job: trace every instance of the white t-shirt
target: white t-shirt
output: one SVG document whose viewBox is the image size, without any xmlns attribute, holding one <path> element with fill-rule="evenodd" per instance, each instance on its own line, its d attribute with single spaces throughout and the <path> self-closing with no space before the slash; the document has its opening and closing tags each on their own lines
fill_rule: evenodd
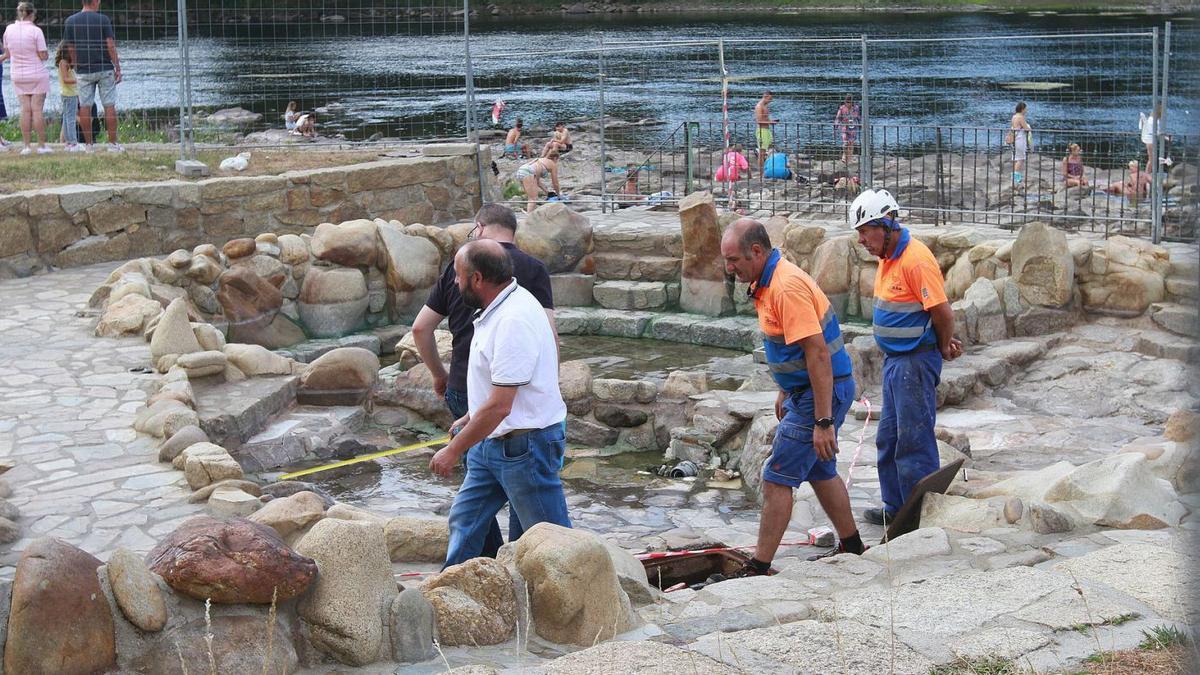
<svg viewBox="0 0 1200 675">
<path fill-rule="evenodd" d="M 516 429 L 541 429 L 560 422 L 566 417 L 566 407 L 559 390 L 557 348 L 546 311 L 530 292 L 517 284 L 515 278 L 475 320 L 468 365 L 468 410 L 473 416 L 490 397 L 494 386 L 517 386 L 517 391 L 510 414 L 488 436 L 494 438 Z"/>
</svg>

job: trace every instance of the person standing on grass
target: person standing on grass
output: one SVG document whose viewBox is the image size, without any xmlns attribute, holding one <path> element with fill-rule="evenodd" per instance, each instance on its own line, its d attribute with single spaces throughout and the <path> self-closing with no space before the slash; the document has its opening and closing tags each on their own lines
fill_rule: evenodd
<svg viewBox="0 0 1200 675">
<path fill-rule="evenodd" d="M 3 62 L 7 60 L 8 54 L 4 48 L 2 42 L 0 42 L 0 84 L 3 80 Z M 0 121 L 7 119 L 7 115 L 2 88 L 0 86 Z M 11 145 L 2 137 L 0 137 L 0 151 L 7 151 Z"/>
<path fill-rule="evenodd" d="M 769 370 L 780 389 L 775 406 L 779 423 L 771 453 L 762 469 L 763 507 L 754 557 L 734 574 L 739 577 L 766 575 L 791 518 L 794 489 L 808 481 L 839 536 L 839 544 L 830 551 L 809 560 L 845 553 L 860 554 L 865 550 L 852 514 L 847 485 L 837 476 L 837 434 L 854 399 L 855 389 L 850 358 L 844 347 L 839 322 L 826 295 L 809 275 L 782 256 L 780 249 L 773 248 L 764 226 L 751 218 L 736 220 L 721 237 L 720 248 L 727 273 L 750 285 L 748 291 L 757 312 Z"/>
<path fill-rule="evenodd" d="M 445 269 L 413 323 L 412 332 L 420 358 L 432 374 L 434 394 L 442 398 L 455 420 L 465 416 L 468 410 L 468 363 L 474 330 L 473 320 L 476 309 L 465 302 L 457 284 L 455 266 L 452 261 Z M 554 323 L 554 309 L 552 289 L 548 270 L 542 262 L 517 248 L 514 242 L 517 223 L 515 213 L 509 208 L 500 204 L 486 204 L 477 212 L 474 227 L 468 236 L 470 241 L 488 239 L 498 242 L 510 255 L 514 277 L 521 287 L 529 291 L 544 309 L 553 331 Z M 453 339 L 449 374 L 444 367 L 436 346 L 435 329 L 446 318 Z M 480 556 L 493 557 L 504 542 L 500 528 L 493 518 L 488 530 Z M 517 512 L 510 509 L 509 530 L 510 540 L 516 540 L 523 531 Z"/>
<path fill-rule="evenodd" d="M 79 121 L 83 129 L 87 152 L 93 152 L 92 107 L 97 95 L 104 109 L 109 152 L 123 152 L 124 148 L 118 143 L 117 134 L 116 85 L 122 81 L 122 73 L 112 24 L 109 18 L 99 11 L 101 0 L 84 0 L 81 11 L 69 16 L 65 23 L 63 40 L 69 47 L 72 62 L 76 67 L 79 104 Z"/>
<path fill-rule="evenodd" d="M 22 2 L 17 5 L 17 20 L 6 28 L 3 36 L 4 50 L 4 59 L 12 59 L 11 76 L 14 90 L 20 103 L 20 125 L 24 147 L 19 153 L 26 156 L 35 153 L 31 143 L 32 132 L 36 132 L 40 144 L 36 151 L 39 155 L 53 152 L 46 144 L 45 122 L 43 112 L 44 104 L 49 88 L 49 76 L 44 64 L 49 57 L 44 35 L 41 29 L 35 25 L 36 10 L 31 2 Z"/>
<path fill-rule="evenodd" d="M 453 259 L 457 285 L 466 305 L 476 308 L 468 367 L 468 413 L 451 424 L 451 441 L 430 459 L 431 472 L 448 478 L 466 455 L 466 474 L 449 513 L 449 540 L 445 568 L 481 555 L 488 531 L 495 526 L 495 516 L 507 501 L 521 526 L 527 529 L 542 521 L 571 527 L 559 472 L 565 451 L 564 421 L 567 411 L 559 389 L 557 347 L 552 326 L 540 302 L 514 278 L 511 253 L 495 240 L 468 241 Z"/>
<path fill-rule="evenodd" d="M 935 431 L 937 390 L 944 361 L 950 361 L 962 355 L 962 343 L 954 337 L 954 313 L 948 302 L 938 261 L 928 247 L 898 223 L 899 205 L 888 191 L 866 189 L 851 204 L 849 214 L 861 245 L 872 255 L 880 259 L 874 282 L 873 330 L 875 341 L 885 356 L 882 380 L 882 408 L 876 435 L 878 478 L 882 495 L 883 508 L 868 508 L 862 513 L 865 521 L 886 527 L 905 503 L 916 483 L 939 469 L 940 461 Z"/>
<path fill-rule="evenodd" d="M 77 81 L 76 71 L 68 49 L 65 42 L 60 42 L 56 50 L 55 64 L 58 70 L 62 103 L 62 130 L 63 140 L 66 152 L 79 152 L 83 149 L 78 143 L 78 133 L 77 118 L 78 114 Z"/>
</svg>

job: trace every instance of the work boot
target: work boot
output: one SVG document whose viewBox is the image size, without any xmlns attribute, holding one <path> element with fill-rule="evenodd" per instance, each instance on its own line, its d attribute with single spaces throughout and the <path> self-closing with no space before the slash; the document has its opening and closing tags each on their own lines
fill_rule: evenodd
<svg viewBox="0 0 1200 675">
<path fill-rule="evenodd" d="M 763 563 L 754 559 L 750 559 L 743 563 L 743 565 L 728 578 L 742 578 L 767 575 L 770 569 L 770 563 Z"/>
<path fill-rule="evenodd" d="M 890 525 L 894 515 L 887 513 L 885 509 L 881 508 L 868 508 L 863 510 L 863 519 L 867 522 L 876 525 L 886 527 Z"/>
<path fill-rule="evenodd" d="M 808 561 L 817 561 L 825 558 L 829 558 L 844 553 L 848 553 L 844 546 L 840 541 L 836 546 L 823 553 L 814 555 L 807 558 Z M 863 551 L 869 550 L 870 547 L 864 546 Z"/>
</svg>

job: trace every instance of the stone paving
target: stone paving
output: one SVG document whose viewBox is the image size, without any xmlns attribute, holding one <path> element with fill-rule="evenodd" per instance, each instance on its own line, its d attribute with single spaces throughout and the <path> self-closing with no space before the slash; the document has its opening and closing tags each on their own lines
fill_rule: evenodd
<svg viewBox="0 0 1200 675">
<path fill-rule="evenodd" d="M 99 339 L 92 335 L 94 320 L 84 309 L 91 293 L 117 264 L 102 264 L 0 282 L 0 456 L 17 464 L 5 477 L 15 491 L 10 501 L 21 510 L 22 538 L 0 553 L 0 577 L 11 577 L 22 549 L 36 536 L 59 537 L 104 560 L 117 546 L 147 553 L 159 537 L 203 507 L 185 502 L 189 492 L 181 472 L 158 462 L 154 439 L 136 433 L 132 427 L 135 412 L 148 397 L 157 376 L 130 371 L 150 365 L 149 344 L 137 338 Z"/>
</svg>

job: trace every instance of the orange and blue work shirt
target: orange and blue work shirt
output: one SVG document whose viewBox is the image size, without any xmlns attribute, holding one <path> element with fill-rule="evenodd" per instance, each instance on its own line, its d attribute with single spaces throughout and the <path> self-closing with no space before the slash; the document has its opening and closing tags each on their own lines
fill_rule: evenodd
<svg viewBox="0 0 1200 675">
<path fill-rule="evenodd" d="M 900 228 L 898 243 L 892 255 L 882 260 L 878 267 L 874 285 L 873 327 L 875 340 L 882 351 L 889 355 L 906 354 L 938 344 L 929 309 L 947 301 L 942 274 L 936 259 L 925 244 L 913 238 L 907 228 Z"/>
<path fill-rule="evenodd" d="M 833 378 L 848 377 L 852 371 L 851 360 L 844 347 L 839 323 L 828 299 L 813 279 L 796 265 L 783 259 L 778 249 L 773 249 L 758 281 L 750 286 L 748 293 L 753 298 L 764 340 L 764 347 L 770 372 L 781 389 L 790 392 L 806 390 L 811 386 L 804 353 L 799 341 L 818 333 L 822 334 L 831 357 Z"/>
</svg>

